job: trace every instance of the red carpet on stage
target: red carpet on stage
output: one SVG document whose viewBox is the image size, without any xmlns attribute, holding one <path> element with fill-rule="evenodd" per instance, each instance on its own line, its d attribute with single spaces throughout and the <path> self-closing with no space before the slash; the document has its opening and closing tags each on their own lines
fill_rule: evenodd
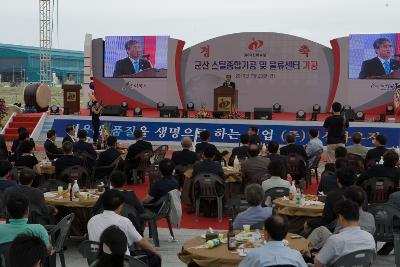
<svg viewBox="0 0 400 267">
<path fill-rule="evenodd" d="M 218 222 L 217 217 L 205 217 L 200 214 L 197 222 L 195 213 L 188 213 L 186 207 L 182 207 L 183 210 L 182 215 L 181 228 L 188 229 L 208 229 L 210 226 L 214 229 L 228 229 L 228 218 L 225 213 L 222 222 Z M 126 188 L 135 192 L 139 199 L 142 200 L 146 195 L 149 189 L 148 179 L 146 178 L 145 183 L 136 185 L 128 185 Z M 316 194 L 318 186 L 314 178 L 312 185 L 307 189 L 305 191 L 306 194 Z M 157 225 L 161 228 L 166 228 L 168 227 L 165 219 L 164 219 L 157 222 Z"/>
</svg>

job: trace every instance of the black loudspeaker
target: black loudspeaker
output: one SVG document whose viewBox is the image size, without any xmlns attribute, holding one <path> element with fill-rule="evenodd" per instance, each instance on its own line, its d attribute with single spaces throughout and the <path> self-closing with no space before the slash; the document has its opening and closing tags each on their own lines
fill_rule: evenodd
<svg viewBox="0 0 400 267">
<path fill-rule="evenodd" d="M 165 118 L 179 118 L 180 116 L 179 111 L 177 106 L 165 106 L 159 109 L 160 113 L 160 117 Z"/>
<path fill-rule="evenodd" d="M 212 115 L 213 113 L 213 118 L 217 119 L 221 119 L 223 117 L 224 113 L 225 112 L 217 111 L 213 111 Z"/>
<path fill-rule="evenodd" d="M 254 108 L 254 119 L 257 120 L 257 119 L 270 120 L 272 119 L 272 108 Z"/>
<path fill-rule="evenodd" d="M 380 118 L 379 121 L 382 122 L 386 122 L 386 114 L 382 113 L 384 114 L 380 114 Z"/>
<path fill-rule="evenodd" d="M 345 110 L 344 115 L 348 121 L 354 121 L 355 115 L 355 111 L 352 109 L 346 111 Z"/>
<path fill-rule="evenodd" d="M 103 110 L 102 115 L 105 116 L 121 116 L 124 112 L 124 110 L 119 106 L 118 106 L 107 105 L 103 107 Z"/>
<path fill-rule="evenodd" d="M 245 119 L 251 119 L 251 112 L 245 112 Z"/>
</svg>

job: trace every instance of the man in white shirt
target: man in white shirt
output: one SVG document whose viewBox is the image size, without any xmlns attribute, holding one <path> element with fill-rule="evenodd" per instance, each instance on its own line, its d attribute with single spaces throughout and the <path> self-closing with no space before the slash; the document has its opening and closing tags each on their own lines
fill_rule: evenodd
<svg viewBox="0 0 400 267">
<path fill-rule="evenodd" d="M 369 149 L 361 144 L 362 137 L 361 133 L 357 132 L 352 135 L 352 139 L 353 145 L 351 146 L 346 147 L 348 153 L 359 155 L 365 159 L 366 155 Z"/>
<path fill-rule="evenodd" d="M 314 260 L 314 267 L 330 266 L 340 258 L 351 253 L 362 250 L 370 250 L 375 253 L 376 249 L 375 245 L 375 241 L 372 235 L 366 231 L 360 229 L 358 222 L 359 218 L 359 206 L 354 202 L 350 200 L 343 200 L 336 204 L 336 208 L 338 215 L 338 224 L 341 228 L 338 234 L 335 234 L 328 238 L 325 244 L 316 256 Z"/>
<path fill-rule="evenodd" d="M 273 188 L 278 187 L 282 187 L 290 189 L 291 184 L 286 180 L 285 180 L 280 177 L 282 173 L 284 166 L 281 160 L 272 160 L 268 166 L 268 172 L 271 176 L 270 178 L 262 182 L 262 187 L 264 191 L 265 192 Z"/>
<path fill-rule="evenodd" d="M 135 244 L 148 256 L 149 266 L 157 267 L 161 266 L 161 256 L 150 243 L 139 234 L 129 219 L 120 215 L 124 202 L 124 196 L 117 190 L 108 190 L 103 195 L 103 204 L 104 212 L 95 216 L 90 219 L 87 226 L 88 230 L 89 240 L 99 242 L 101 234 L 110 226 L 115 225 L 119 227 L 126 235 L 128 242 L 128 246 Z M 127 248 L 126 255 L 130 255 L 129 247 Z"/>
</svg>

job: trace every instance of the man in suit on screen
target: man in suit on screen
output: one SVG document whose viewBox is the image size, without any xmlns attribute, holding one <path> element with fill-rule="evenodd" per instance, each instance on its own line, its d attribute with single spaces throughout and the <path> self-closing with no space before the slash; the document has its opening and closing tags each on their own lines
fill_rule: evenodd
<svg viewBox="0 0 400 267">
<path fill-rule="evenodd" d="M 129 75 L 137 73 L 146 69 L 152 68 L 150 61 L 145 59 L 141 58 L 142 50 L 141 46 L 136 40 L 130 40 L 125 43 L 125 47 L 128 57 L 117 61 L 115 65 L 113 76 L 115 78 L 125 75 Z"/>
<path fill-rule="evenodd" d="M 392 71 L 400 69 L 400 61 L 390 58 L 392 53 L 393 46 L 390 40 L 386 38 L 377 38 L 373 44 L 377 57 L 364 61 L 362 64 L 361 70 L 359 74 L 359 79 L 364 79 L 369 77 L 387 75 L 391 73 Z"/>
</svg>

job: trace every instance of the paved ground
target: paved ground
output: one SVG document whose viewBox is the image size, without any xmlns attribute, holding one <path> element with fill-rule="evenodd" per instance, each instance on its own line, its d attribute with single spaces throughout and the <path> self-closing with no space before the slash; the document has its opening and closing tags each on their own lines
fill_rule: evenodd
<svg viewBox="0 0 400 267">
<path fill-rule="evenodd" d="M 175 242 L 170 242 L 169 240 L 170 236 L 168 230 L 169 229 L 159 229 L 160 237 L 160 246 L 158 249 L 162 256 L 162 266 L 169 267 L 180 267 L 186 266 L 178 259 L 177 254 L 181 249 L 183 243 L 188 240 L 194 237 L 202 234 L 206 230 L 180 229 L 174 231 L 177 241 Z M 80 241 L 74 240 L 70 240 L 67 244 L 68 248 L 65 253 L 66 259 L 66 263 L 67 267 L 86 267 L 87 263 L 85 259 L 79 254 L 77 249 Z M 394 261 L 394 256 L 392 251 L 392 255 L 381 257 L 383 256 L 378 256 L 373 265 L 373 267 L 391 267 L 395 266 Z M 382 244 L 378 244 L 378 248 L 382 246 Z M 61 266 L 58 261 L 57 266 Z"/>
</svg>

